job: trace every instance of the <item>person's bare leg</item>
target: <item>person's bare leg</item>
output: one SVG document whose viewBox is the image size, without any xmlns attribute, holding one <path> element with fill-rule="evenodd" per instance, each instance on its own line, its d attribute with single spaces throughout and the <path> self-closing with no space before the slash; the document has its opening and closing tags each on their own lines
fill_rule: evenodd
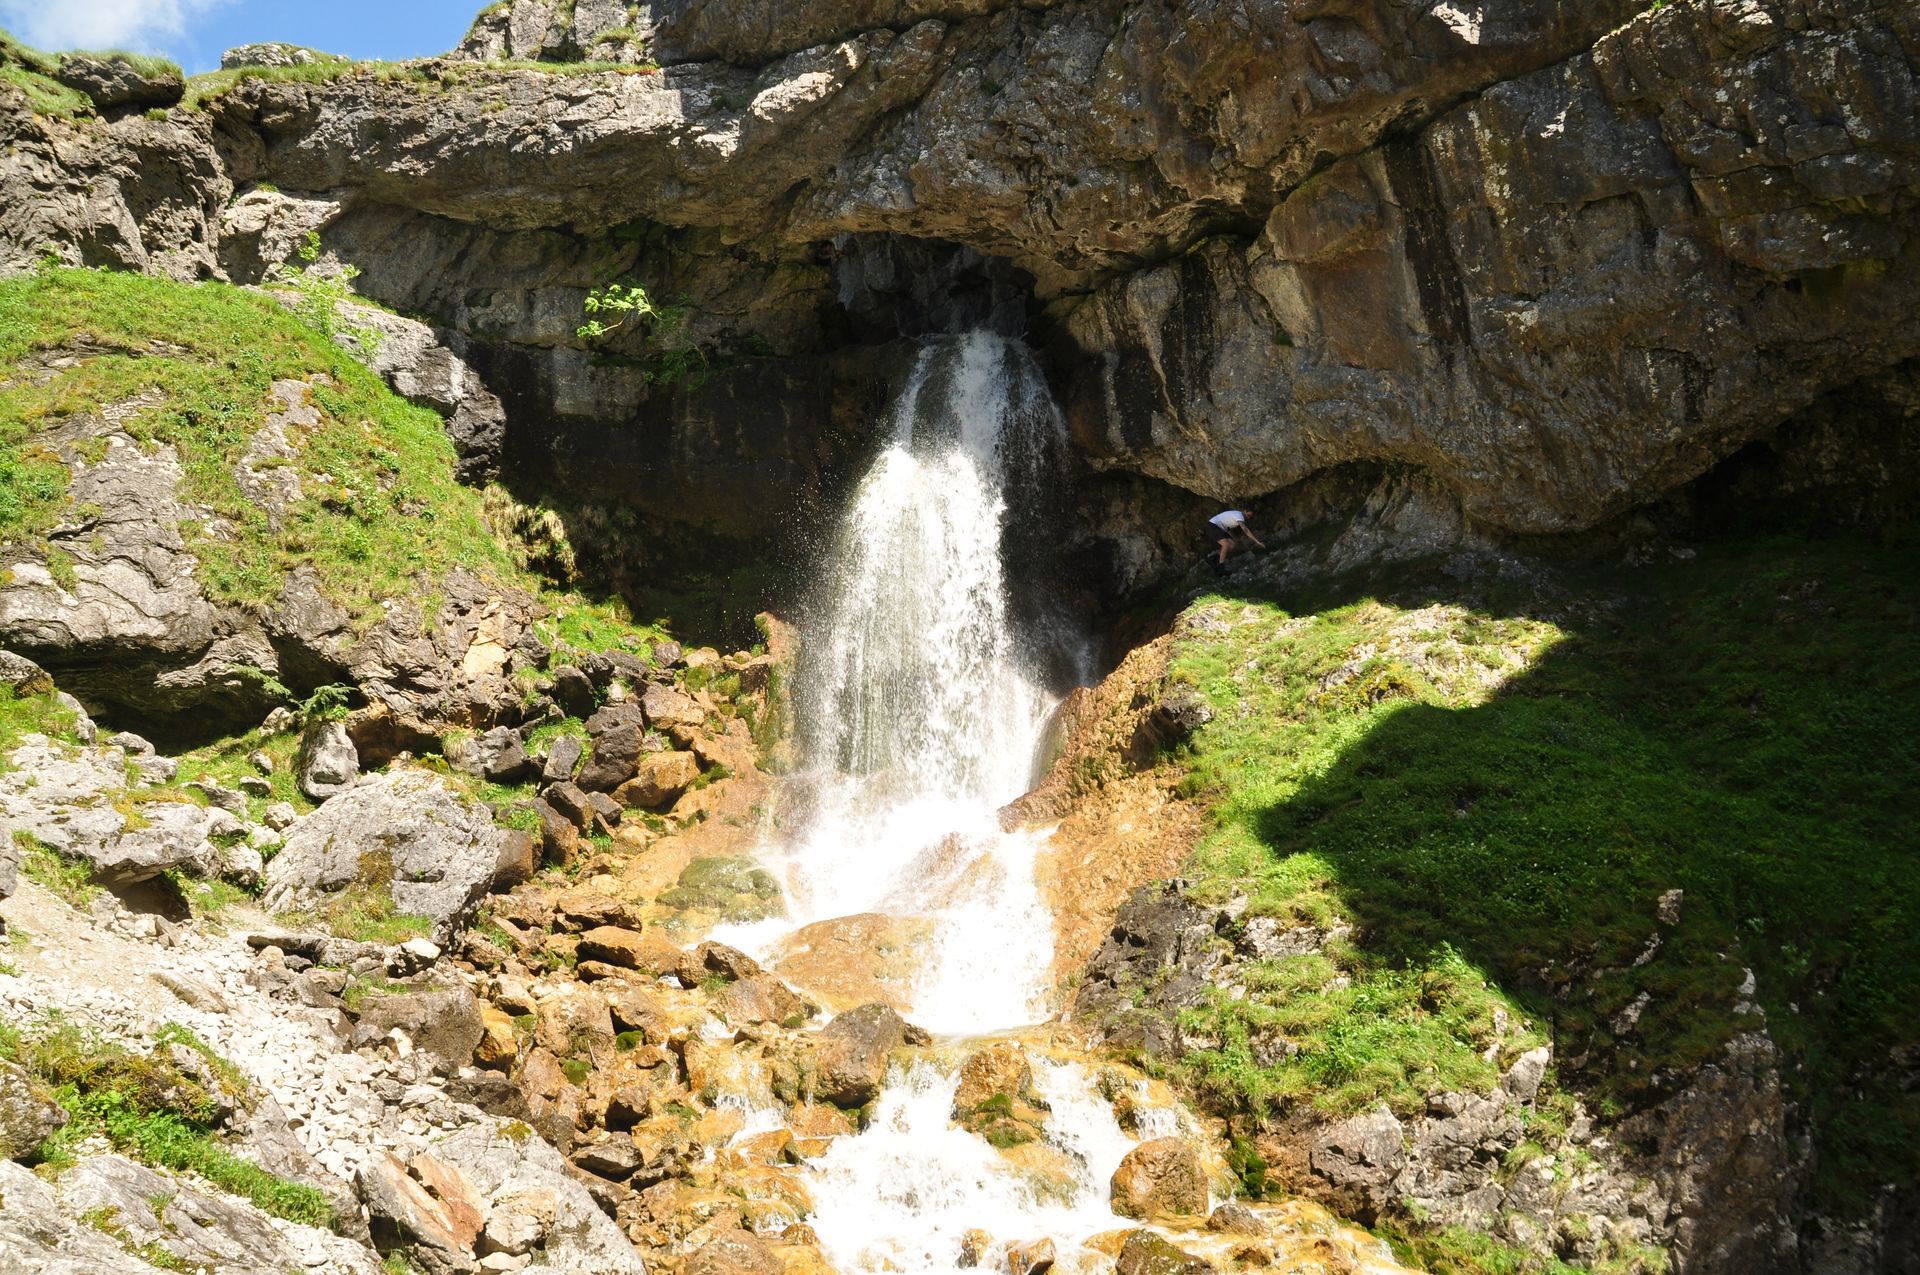
<svg viewBox="0 0 1920 1275">
<path fill-rule="evenodd" d="M 1230 538 L 1221 538 L 1218 543 L 1218 553 L 1217 562 L 1223 566 L 1233 545 Z"/>
</svg>

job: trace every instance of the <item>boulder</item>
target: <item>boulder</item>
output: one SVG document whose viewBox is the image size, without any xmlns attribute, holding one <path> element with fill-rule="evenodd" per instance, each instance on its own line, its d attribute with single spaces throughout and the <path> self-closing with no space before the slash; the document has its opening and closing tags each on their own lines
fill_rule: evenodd
<svg viewBox="0 0 1920 1275">
<path fill-rule="evenodd" d="M 558 783 L 570 781 L 579 767 L 586 748 L 576 735 L 562 734 L 554 737 L 541 764 L 541 777 L 547 783 Z"/>
<path fill-rule="evenodd" d="M 890 1006 L 871 1004 L 841 1015 L 815 1036 L 816 1096 L 843 1107 L 862 1107 L 877 1097 L 885 1081 L 890 1054 L 906 1042 L 908 1026 Z"/>
<path fill-rule="evenodd" d="M 588 794 L 582 787 L 570 782 L 552 784 L 542 795 L 543 801 L 581 831 L 590 827 L 594 814 L 594 805 Z"/>
<path fill-rule="evenodd" d="M 647 754 L 637 759 L 634 777 L 618 785 L 614 792 L 615 799 L 624 807 L 664 808 L 676 801 L 700 775 L 699 765 L 694 753 L 682 751 L 666 751 Z"/>
<path fill-rule="evenodd" d="M 366 1208 L 374 1242 L 385 1252 L 404 1248 L 412 1265 L 427 1275 L 469 1275 L 479 1269 L 474 1250 L 485 1224 L 486 1200 L 465 1173 L 428 1153 L 417 1154 L 407 1162 L 388 1151 L 359 1170 L 356 1186 Z"/>
<path fill-rule="evenodd" d="M 53 693 L 55 686 L 52 677 L 35 662 L 9 651 L 0 648 L 0 684 L 11 688 L 16 697 L 24 697 Z"/>
<path fill-rule="evenodd" d="M 1211 1263 L 1186 1251 L 1153 1231 L 1141 1229 L 1130 1233 L 1122 1247 L 1116 1263 L 1116 1275 L 1210 1275 L 1216 1269 Z"/>
<path fill-rule="evenodd" d="M 85 93 L 93 100 L 95 107 L 103 112 L 171 106 L 183 99 L 185 88 L 184 80 L 178 70 L 145 73 L 122 57 L 75 54 L 63 58 L 54 75 L 62 84 Z"/>
<path fill-rule="evenodd" d="M 1049 1238 L 1041 1238 L 1010 1244 L 1006 1251 L 1006 1268 L 1010 1275 L 1040 1275 L 1052 1268 L 1057 1259 L 1055 1243 Z"/>
<path fill-rule="evenodd" d="M 552 907 L 555 927 L 570 932 L 579 932 L 603 926 L 620 927 L 636 931 L 641 928 L 639 914 L 631 903 L 587 887 L 580 887 L 561 892 L 552 899 Z"/>
<path fill-rule="evenodd" d="M 500 784 L 517 783 L 531 776 L 537 769 L 525 749 L 523 740 L 516 730 L 502 725 L 467 740 L 458 748 L 450 747 L 448 760 L 466 773 Z"/>
<path fill-rule="evenodd" d="M 68 1123 L 66 1113 L 25 1070 L 11 1062 L 0 1060 L 0 1160 L 23 1158 Z"/>
<path fill-rule="evenodd" d="M 764 919 L 780 911 L 781 887 L 774 875 L 745 858 L 733 856 L 704 856 L 690 860 L 673 886 L 660 894 L 657 901 L 665 906 L 705 914 L 718 921 L 743 922 Z"/>
<path fill-rule="evenodd" d="M 302 734 L 295 762 L 295 773 L 301 791 L 313 801 L 322 801 L 339 792 L 354 781 L 359 772 L 359 755 L 345 723 L 340 721 L 323 721 L 311 724 Z"/>
<path fill-rule="evenodd" d="M 481 1031 L 480 1039 L 474 1050 L 474 1060 L 482 1067 L 509 1070 L 518 1056 L 518 1041 L 512 1017 L 492 1003 L 480 1003 L 479 1008 Z"/>
<path fill-rule="evenodd" d="M 592 791 L 611 792 L 634 776 L 644 751 L 643 745 L 644 729 L 637 723 L 612 728 L 594 737 L 591 750 L 576 779 L 580 788 Z"/>
<path fill-rule="evenodd" d="M 718 942 L 706 941 L 685 954 L 676 971 L 682 986 L 697 987 L 712 979 L 730 982 L 754 976 L 763 973 L 762 967 L 750 957 L 737 949 Z"/>
<path fill-rule="evenodd" d="M 638 930 L 615 925 L 598 925 L 581 933 L 577 952 L 581 960 L 602 962 L 626 969 L 637 969 L 649 957 L 648 937 Z"/>
<path fill-rule="evenodd" d="M 487 1031 L 480 1004 L 464 986 L 457 985 L 435 989 L 372 996 L 361 1005 L 352 1040 L 355 1048 L 380 1043 L 396 1030 L 408 1037 L 413 1049 L 433 1058 L 436 1071 L 446 1075 L 471 1062 Z"/>
<path fill-rule="evenodd" d="M 640 701 L 648 723 L 656 729 L 665 730 L 676 728 L 688 731 L 705 725 L 706 711 L 691 697 L 669 686 L 653 684 L 647 687 Z"/>
<path fill-rule="evenodd" d="M 106 842 L 76 842 L 71 851 L 91 864 L 96 879 L 108 885 L 127 885 L 151 879 L 170 869 L 183 869 L 197 876 L 215 876 L 223 862 L 223 853 L 211 839 L 241 834 L 245 827 L 236 816 L 224 809 L 181 803 L 152 803 L 138 806 L 139 823 Z"/>
<path fill-rule="evenodd" d="M 1150 1219 L 1165 1217 L 1204 1217 L 1209 1205 L 1207 1181 L 1194 1150 L 1182 1139 L 1170 1137 L 1147 1141 L 1133 1148 L 1122 1160 L 1111 1179 L 1111 1199 L 1114 1212 L 1123 1216 Z"/>
<path fill-rule="evenodd" d="M 1270 1229 L 1252 1209 L 1237 1200 L 1229 1200 L 1214 1209 L 1207 1219 L 1207 1230 L 1241 1235 L 1260 1236 L 1268 1234 Z"/>
<path fill-rule="evenodd" d="M 720 995 L 718 1007 L 723 1018 L 731 1025 L 762 1023 L 797 1026 L 814 1013 L 816 1008 L 773 976 L 763 973 L 730 983 Z"/>
<path fill-rule="evenodd" d="M 577 853 L 581 838 L 581 826 L 547 799 L 543 798 L 533 802 L 533 810 L 540 826 L 540 849 L 542 857 L 549 863 L 565 864 L 571 862 Z"/>
<path fill-rule="evenodd" d="M 550 693 L 557 704 L 569 717 L 587 719 L 594 713 L 597 702 L 596 693 L 592 683 L 584 672 L 572 665 L 562 665 L 551 670 L 552 689 Z"/>
<path fill-rule="evenodd" d="M 726 1231 L 708 1241 L 689 1256 L 682 1268 L 682 1275 L 785 1275 L 787 1267 L 767 1243 L 749 1231 L 736 1229 Z"/>
<path fill-rule="evenodd" d="M 968 1056 L 962 1064 L 953 1103 L 953 1111 L 956 1117 L 971 1112 L 994 1098 L 1022 1099 L 1030 1094 L 1033 1084 L 1033 1073 L 1024 1051 L 1013 1042 L 999 1042 Z"/>
<path fill-rule="evenodd" d="M 221 69 L 227 70 L 251 67 L 280 68 L 315 64 L 333 57 L 310 48 L 285 42 L 257 42 L 235 46 L 223 52 L 220 63 Z"/>
<path fill-rule="evenodd" d="M 496 892 L 505 892 L 530 880 L 539 867 L 543 843 L 521 829 L 502 829 L 495 872 L 488 888 Z"/>
<path fill-rule="evenodd" d="M 445 945 L 485 893 L 498 870 L 506 831 L 494 825 L 490 809 L 457 793 L 440 778 L 424 771 L 402 770 L 362 777 L 289 830 L 282 849 L 267 866 L 264 902 L 269 910 L 323 909 L 338 892 L 354 887 L 387 892 L 395 912 L 429 918 L 437 941 Z"/>
</svg>

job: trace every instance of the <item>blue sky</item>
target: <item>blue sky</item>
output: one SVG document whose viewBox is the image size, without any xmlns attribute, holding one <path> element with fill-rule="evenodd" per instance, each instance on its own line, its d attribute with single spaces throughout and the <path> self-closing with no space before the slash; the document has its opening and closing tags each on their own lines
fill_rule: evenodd
<svg viewBox="0 0 1920 1275">
<path fill-rule="evenodd" d="M 122 48 L 168 55 L 192 73 L 215 69 L 223 49 L 242 43 L 281 39 L 356 58 L 400 59 L 443 53 L 456 44 L 485 0 L 0 0 L 0 24 L 29 44 L 45 49 Z"/>
</svg>

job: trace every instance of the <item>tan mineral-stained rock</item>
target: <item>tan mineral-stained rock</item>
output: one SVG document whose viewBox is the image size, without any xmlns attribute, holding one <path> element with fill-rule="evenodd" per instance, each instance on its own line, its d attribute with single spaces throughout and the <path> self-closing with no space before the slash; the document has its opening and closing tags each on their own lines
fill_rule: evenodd
<svg viewBox="0 0 1920 1275">
<path fill-rule="evenodd" d="M 492 1003 L 483 1002 L 479 1008 L 482 1026 L 482 1037 L 475 1051 L 475 1059 L 481 1066 L 504 1070 L 511 1066 L 518 1054 L 518 1039 L 512 1017 Z"/>
<path fill-rule="evenodd" d="M 1129 1151 L 1113 1174 L 1111 1185 L 1112 1207 L 1118 1215 L 1148 1219 L 1170 1216 L 1204 1217 L 1208 1210 L 1208 1187 L 1195 1151 L 1182 1139 L 1169 1137 L 1144 1142 Z"/>
<path fill-rule="evenodd" d="M 796 930 L 783 941 L 770 962 L 781 977 L 837 1013 L 876 1001 L 902 1011 L 910 1004 L 914 982 L 928 954 L 926 946 L 934 931 L 927 918 L 865 913 L 815 922 Z"/>
<path fill-rule="evenodd" d="M 701 775 L 698 760 L 692 752 L 672 751 L 648 754 L 639 759 L 634 776 L 614 789 L 614 797 L 623 806 L 655 809 L 671 805 Z"/>
<path fill-rule="evenodd" d="M 1023 1098 L 1030 1094 L 1033 1084 L 1032 1068 L 1023 1049 L 1015 1043 L 1002 1041 L 969 1055 L 962 1064 L 953 1102 L 953 1110 L 957 1115 L 970 1112 L 995 1096 L 1003 1096 L 1009 1099 Z"/>
</svg>

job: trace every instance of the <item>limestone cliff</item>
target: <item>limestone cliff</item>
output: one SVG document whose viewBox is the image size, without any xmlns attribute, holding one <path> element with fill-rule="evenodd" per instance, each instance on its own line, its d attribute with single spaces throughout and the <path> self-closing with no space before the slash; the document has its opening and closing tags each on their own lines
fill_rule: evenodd
<svg viewBox="0 0 1920 1275">
<path fill-rule="evenodd" d="M 888 338 L 926 318 L 911 277 L 939 271 L 947 293 L 997 298 L 939 321 L 1008 320 L 1009 280 L 1052 361 L 1077 437 L 1090 460 L 1214 498 L 1252 499 L 1353 461 L 1414 469 L 1471 524 L 1500 533 L 1587 529 L 1676 488 L 1829 392 L 1868 387 L 1920 350 L 1911 237 L 1920 154 L 1914 115 L 1915 8 L 1897 0 L 1844 6 L 1800 0 L 1586 5 L 1190 4 L 865 1 L 788 7 L 741 0 L 626 6 L 517 0 L 484 16 L 457 55 L 393 70 L 241 79 L 190 109 L 68 124 L 6 110 L 0 262 L 18 268 L 45 251 L 76 261 L 253 280 L 309 228 L 364 270 L 363 291 L 454 330 L 509 409 L 511 468 L 711 531 L 721 504 L 749 510 L 737 535 L 774 537 L 798 493 L 819 494 L 866 435 Z M 587 290 L 624 272 L 692 308 L 686 339 L 706 362 L 698 386 L 650 375 L 640 338 L 624 335 L 596 355 L 572 334 Z M 1159 515 L 1176 528 L 1188 509 L 1174 500 Z"/>
</svg>

